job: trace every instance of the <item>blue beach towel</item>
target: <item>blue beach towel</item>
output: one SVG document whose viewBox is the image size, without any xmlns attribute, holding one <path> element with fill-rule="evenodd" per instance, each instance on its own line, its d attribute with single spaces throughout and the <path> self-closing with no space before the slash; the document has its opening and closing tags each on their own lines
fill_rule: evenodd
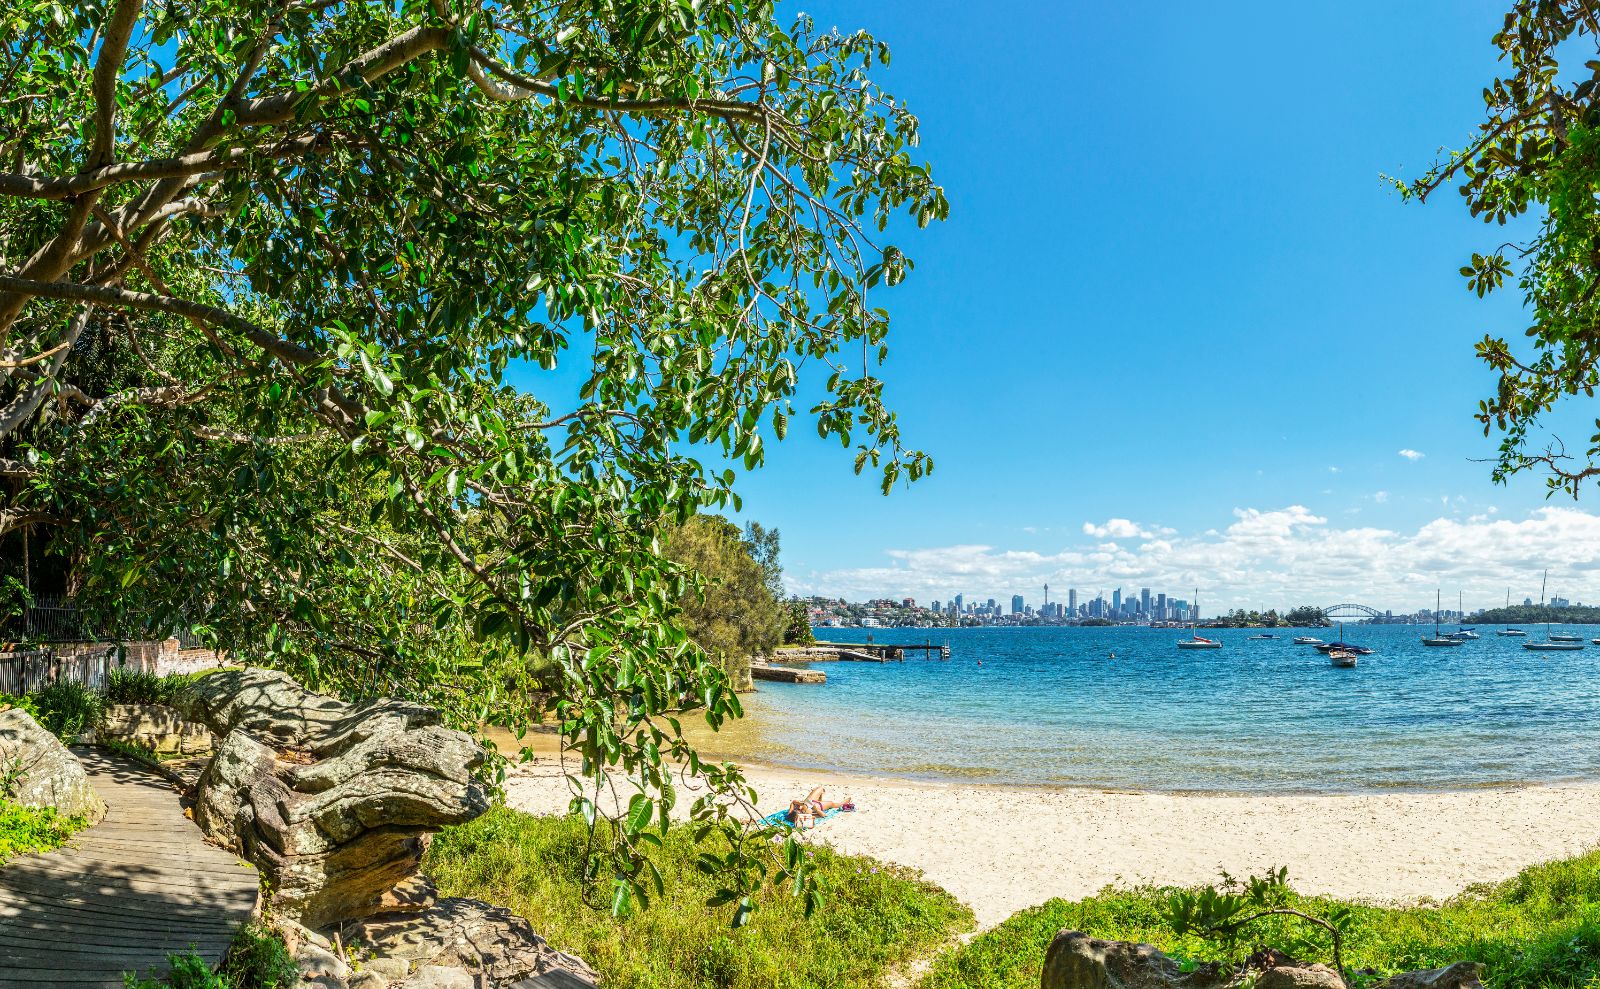
<svg viewBox="0 0 1600 989">
<path fill-rule="evenodd" d="M 768 815 L 762 819 L 762 823 L 766 826 L 774 827 L 797 828 L 798 826 L 787 819 L 787 810 L 781 810 Z M 828 810 L 819 818 L 813 818 L 818 822 L 832 818 L 842 812 L 842 808 L 833 808 Z"/>
</svg>

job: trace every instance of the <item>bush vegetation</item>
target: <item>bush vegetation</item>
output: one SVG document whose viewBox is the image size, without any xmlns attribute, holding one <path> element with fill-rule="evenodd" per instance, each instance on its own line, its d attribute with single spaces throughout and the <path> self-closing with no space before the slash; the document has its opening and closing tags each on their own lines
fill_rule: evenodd
<svg viewBox="0 0 1600 989">
<path fill-rule="evenodd" d="M 100 694 L 75 681 L 61 680 L 29 694 L 33 714 L 43 727 L 64 741 L 71 742 L 79 735 L 94 728 L 101 720 L 105 702 Z"/>
<path fill-rule="evenodd" d="M 73 833 L 82 828 L 85 822 L 81 818 L 61 816 L 54 808 L 34 808 L 11 802 L 0 792 L 0 868 L 15 856 L 49 851 L 65 843 Z"/>
<path fill-rule="evenodd" d="M 1377 907 L 1287 892 L 1285 904 L 1317 916 L 1345 915 L 1344 960 L 1357 984 L 1398 971 L 1437 967 L 1465 960 L 1485 963 L 1485 983 L 1495 989 L 1534 989 L 1538 987 L 1591 987 L 1600 984 L 1600 855 L 1599 851 L 1574 858 L 1530 867 L 1504 883 L 1476 886 L 1442 904 L 1397 908 Z M 1147 942 L 1180 959 L 1206 959 L 1215 955 L 1213 941 L 1195 933 L 1179 934 L 1171 921 L 1171 906 L 1178 889 L 1147 886 L 1123 890 L 1109 889 L 1080 901 L 1053 900 L 1021 912 L 962 947 L 942 955 L 919 985 L 923 989 L 1036 989 L 1046 950 L 1058 930 L 1076 929 L 1101 938 Z M 1329 944 L 1295 917 L 1270 917 L 1252 927 L 1253 940 L 1308 958 L 1328 961 Z"/>
<path fill-rule="evenodd" d="M 171 972 L 164 978 L 141 978 L 134 972 L 123 973 L 125 989 L 290 989 L 300 983 L 300 973 L 281 936 L 267 924 L 251 923 L 242 926 L 236 931 L 222 965 L 215 970 L 194 950 L 168 955 Z"/>
<path fill-rule="evenodd" d="M 193 674 L 172 674 L 160 676 L 148 671 L 124 669 L 113 669 L 107 678 L 103 692 L 104 702 L 109 705 L 124 704 L 168 704 L 177 690 L 193 681 Z"/>
<path fill-rule="evenodd" d="M 974 922 L 970 910 L 911 871 L 817 847 L 810 850 L 817 875 L 827 889 L 823 908 L 806 917 L 802 899 L 785 890 L 766 889 L 745 927 L 730 929 L 728 909 L 706 905 L 718 884 L 695 867 L 700 852 L 687 828 L 674 828 L 665 836 L 659 859 L 666 890 L 650 907 L 619 920 L 582 902 L 587 828 L 580 818 L 536 817 L 498 807 L 475 821 L 440 833 L 432 845 L 424 868 L 446 895 L 468 895 L 504 905 L 525 918 L 554 945 L 577 954 L 596 968 L 609 989 L 812 989 L 879 986 L 890 968 L 931 952 Z"/>
</svg>

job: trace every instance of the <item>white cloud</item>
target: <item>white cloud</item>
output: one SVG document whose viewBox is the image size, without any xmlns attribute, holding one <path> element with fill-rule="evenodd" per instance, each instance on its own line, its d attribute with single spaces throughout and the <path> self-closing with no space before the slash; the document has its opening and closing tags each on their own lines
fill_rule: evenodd
<svg viewBox="0 0 1600 989">
<path fill-rule="evenodd" d="M 1336 466 L 1328 466 L 1328 471 L 1335 474 L 1340 473 L 1340 467 Z"/>
<path fill-rule="evenodd" d="M 1054 600 L 1075 586 L 1081 599 L 1119 587 L 1132 590 L 1144 587 L 1179 595 L 1198 585 L 1206 612 L 1234 607 L 1285 606 L 1351 601 L 1407 612 L 1431 603 L 1435 586 L 1465 590 L 1469 607 L 1503 600 L 1508 585 L 1515 600 L 1536 592 L 1539 571 L 1551 567 L 1552 587 L 1573 600 L 1600 600 L 1600 516 L 1569 507 L 1544 507 L 1517 521 L 1485 513 L 1467 518 L 1438 518 L 1409 533 L 1359 525 L 1354 519 L 1334 525 L 1304 506 L 1292 505 L 1277 510 L 1237 509 L 1229 526 L 1189 536 L 1119 518 L 1084 526 L 1084 541 L 1041 552 L 975 544 L 888 551 L 888 565 L 789 576 L 792 591 L 858 598 L 911 595 L 924 602 L 964 593 L 970 598 L 1003 597 L 1022 592 L 1032 602 L 1048 581 Z"/>
<path fill-rule="evenodd" d="M 1398 455 L 1412 462 L 1418 461 L 1426 456 L 1424 453 L 1410 448 L 1405 448 L 1398 451 Z"/>
<path fill-rule="evenodd" d="M 1385 490 L 1379 490 L 1373 494 L 1372 498 L 1374 502 L 1381 504 L 1387 502 L 1389 498 L 1389 493 Z"/>
</svg>

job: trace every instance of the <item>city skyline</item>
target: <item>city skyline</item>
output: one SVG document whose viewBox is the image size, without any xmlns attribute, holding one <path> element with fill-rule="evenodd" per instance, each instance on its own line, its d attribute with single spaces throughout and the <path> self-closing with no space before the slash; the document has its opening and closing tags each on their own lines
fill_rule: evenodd
<svg viewBox="0 0 1600 989">
<path fill-rule="evenodd" d="M 1441 519 L 1408 533 L 1371 527 L 1341 527 L 1299 505 L 1276 512 L 1236 511 L 1231 524 L 1193 535 L 1119 518 L 1084 525 L 1052 553 L 978 545 L 886 551 L 884 565 L 810 573 L 785 570 L 790 593 L 862 600 L 883 597 L 947 600 L 956 590 L 981 600 L 1042 593 L 1045 584 L 1091 596 L 1147 586 L 1181 588 L 1187 597 L 1197 588 L 1202 616 L 1237 609 L 1285 608 L 1352 602 L 1405 614 L 1431 608 L 1437 591 L 1447 599 L 1466 598 L 1467 611 L 1513 603 L 1539 598 L 1544 569 L 1551 571 L 1545 599 L 1595 600 L 1600 578 L 1594 555 L 1600 544 L 1600 517 L 1566 506 L 1546 506 L 1515 519 L 1488 512 L 1466 519 Z"/>
</svg>

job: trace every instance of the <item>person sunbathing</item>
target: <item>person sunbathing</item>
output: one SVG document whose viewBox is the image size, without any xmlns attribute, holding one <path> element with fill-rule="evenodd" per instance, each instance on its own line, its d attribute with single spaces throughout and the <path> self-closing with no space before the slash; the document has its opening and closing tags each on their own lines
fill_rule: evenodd
<svg viewBox="0 0 1600 989">
<path fill-rule="evenodd" d="M 848 796 L 841 802 L 824 800 L 824 787 L 818 785 L 803 799 L 791 801 L 785 818 L 792 826 L 801 827 L 812 826 L 830 811 L 836 809 L 849 811 L 854 810 L 854 805 Z"/>
</svg>

